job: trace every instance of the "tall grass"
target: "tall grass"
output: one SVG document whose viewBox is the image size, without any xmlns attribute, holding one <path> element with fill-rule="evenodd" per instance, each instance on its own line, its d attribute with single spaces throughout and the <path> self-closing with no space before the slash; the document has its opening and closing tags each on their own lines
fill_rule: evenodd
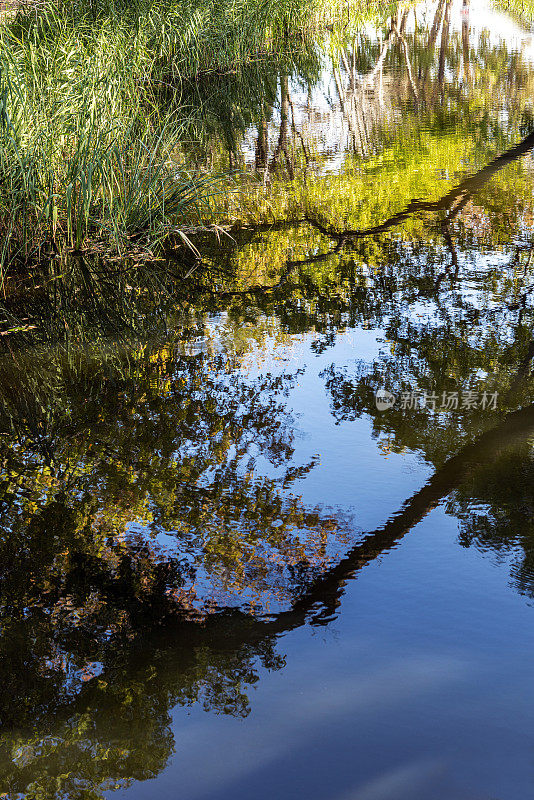
<svg viewBox="0 0 534 800">
<path fill-rule="evenodd" d="M 94 4 L 83 11 L 70 3 L 60 8 L 48 6 L 38 13 L 23 11 L 9 24 L 0 28 L 0 232 L 3 238 L 0 259 L 3 267 L 14 259 L 30 260 L 65 248 L 80 249 L 91 245 L 124 253 L 141 234 L 152 244 L 184 219 L 200 221 L 210 213 L 218 176 L 187 176 L 178 163 L 178 140 L 184 123 L 179 107 L 171 111 L 159 109 L 153 84 L 166 56 L 166 73 L 172 58 L 155 39 L 157 28 L 153 14 L 119 14 L 119 8 L 110 7 L 96 19 Z"/>
</svg>

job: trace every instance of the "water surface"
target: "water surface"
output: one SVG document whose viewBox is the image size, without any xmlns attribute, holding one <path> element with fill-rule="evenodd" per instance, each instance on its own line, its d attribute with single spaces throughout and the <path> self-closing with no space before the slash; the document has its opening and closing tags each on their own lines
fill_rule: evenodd
<svg viewBox="0 0 534 800">
<path fill-rule="evenodd" d="M 0 464 L 2 485 L 0 707 L 0 798 L 122 798 L 382 800 L 509 800 L 530 797 L 534 784 L 534 608 L 534 414 L 532 378 L 534 48 L 530 30 L 520 21 L 477 0 L 469 6 L 425 4 L 343 42 L 331 39 L 285 64 L 254 66 L 250 75 L 219 77 L 200 89 L 206 131 L 189 145 L 191 160 L 237 166 L 246 173 L 242 220 L 227 235 L 198 236 L 203 264 L 179 262 L 120 271 L 77 258 L 13 285 L 4 301 L 0 368 Z M 265 225 L 250 223 L 260 196 Z M 385 390 L 393 405 L 384 409 L 375 397 Z"/>
</svg>

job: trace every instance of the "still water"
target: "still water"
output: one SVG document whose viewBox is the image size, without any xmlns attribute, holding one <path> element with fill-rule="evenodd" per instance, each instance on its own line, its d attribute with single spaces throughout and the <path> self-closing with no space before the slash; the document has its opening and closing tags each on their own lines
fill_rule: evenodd
<svg viewBox="0 0 534 800">
<path fill-rule="evenodd" d="M 0 374 L 0 478 L 2 485 L 0 560 L 0 797 L 57 800 L 237 800 L 517 800 L 534 792 L 534 521 L 533 256 L 534 40 L 522 19 L 475 0 L 468 7 L 448 2 L 418 6 L 345 42 L 329 41 L 295 61 L 210 84 L 206 137 L 220 147 L 191 143 L 191 159 L 226 160 L 248 175 L 240 225 L 197 238 L 204 262 L 110 270 L 81 259 L 43 271 L 5 297 Z M 260 203 L 265 225 L 251 225 L 252 203 Z"/>
</svg>

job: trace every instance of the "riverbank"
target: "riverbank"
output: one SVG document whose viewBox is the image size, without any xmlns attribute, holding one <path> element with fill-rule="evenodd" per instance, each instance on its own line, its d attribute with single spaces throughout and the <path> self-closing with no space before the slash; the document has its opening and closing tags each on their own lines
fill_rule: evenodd
<svg viewBox="0 0 534 800">
<path fill-rule="evenodd" d="M 235 73 L 258 60 L 279 56 L 284 49 L 294 49 L 338 22 L 358 24 L 358 4 L 323 6 L 315 0 L 287 0 L 281 3 L 235 0 L 225 4 L 208 0 L 139 0 L 127 3 L 122 0 L 82 0 L 73 4 L 65 2 L 20 8 L 0 25 L 0 219 L 2 275 L 15 263 L 33 264 L 70 251 L 89 251 L 117 255 L 144 255 L 174 232 L 183 240 L 180 227 L 216 219 L 217 199 L 229 189 L 227 178 L 215 169 L 198 171 L 184 155 L 182 145 L 203 112 L 190 101 L 191 89 L 217 74 Z"/>
</svg>

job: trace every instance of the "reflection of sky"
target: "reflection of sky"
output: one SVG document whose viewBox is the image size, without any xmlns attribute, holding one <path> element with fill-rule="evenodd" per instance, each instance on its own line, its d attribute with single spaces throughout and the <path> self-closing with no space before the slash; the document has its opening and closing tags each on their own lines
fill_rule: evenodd
<svg viewBox="0 0 534 800">
<path fill-rule="evenodd" d="M 397 546 L 348 580 L 339 615 L 326 629 L 307 626 L 279 638 L 278 650 L 287 656 L 287 667 L 275 672 L 259 669 L 260 681 L 250 693 L 251 714 L 244 720 L 205 714 L 198 705 L 187 711 L 176 707 L 171 721 L 177 750 L 168 768 L 153 781 L 110 795 L 120 800 L 141 800 L 148 796 L 161 800 L 297 800 L 525 800 L 534 788 L 534 702 L 531 689 L 534 654 L 532 607 L 509 586 L 510 556 L 480 558 L 480 552 L 457 545 L 458 521 L 438 507 Z M 389 347 L 384 331 L 356 327 L 338 331 L 332 344 L 322 354 L 314 351 L 315 332 L 286 337 L 282 344 L 267 336 L 260 351 L 242 362 L 246 375 L 302 371 L 287 400 L 296 424 L 294 464 L 318 461 L 309 474 L 290 488 L 307 504 L 351 512 L 356 530 L 374 530 L 425 482 L 432 470 L 414 452 L 390 453 L 374 438 L 369 417 L 336 424 L 324 386 L 324 372 L 331 364 L 352 374 L 357 363 L 374 364 Z M 491 252 L 467 257 L 460 253 L 461 276 L 447 299 L 472 310 L 485 310 L 490 304 L 480 276 L 496 268 L 505 274 L 511 252 Z M 532 64 L 534 53 L 531 36 L 509 19 L 478 0 L 472 0 L 470 15 L 473 43 L 483 29 L 495 45 L 504 40 L 510 49 L 521 49 Z M 440 310 L 433 301 L 417 301 L 405 310 L 414 326 L 438 326 Z M 473 326 L 474 338 L 497 332 L 502 343 L 509 334 L 507 315 Z M 230 323 L 224 315 L 211 320 L 210 343 L 231 339 Z M 257 452 L 257 475 L 277 475 L 277 470 Z M 328 109 L 324 85 L 312 95 L 314 109 Z M 461 3 L 454 3 L 451 23 L 459 31 Z"/>
<path fill-rule="evenodd" d="M 166 771 L 155 780 L 109 795 L 119 800 L 172 800 L 274 800 L 474 800 L 525 800 L 534 785 L 532 757 L 534 750 L 534 707 L 531 690 L 534 644 L 532 609 L 508 586 L 506 565 L 498 565 L 456 545 L 456 521 L 439 510 L 426 519 L 398 547 L 368 567 L 347 585 L 339 617 L 327 629 L 304 627 L 280 639 L 277 650 L 286 655 L 287 667 L 273 673 L 260 669 L 260 682 L 249 693 L 251 713 L 245 720 L 206 714 L 197 706 L 187 711 L 177 707 L 172 722 L 177 751 Z"/>
</svg>

